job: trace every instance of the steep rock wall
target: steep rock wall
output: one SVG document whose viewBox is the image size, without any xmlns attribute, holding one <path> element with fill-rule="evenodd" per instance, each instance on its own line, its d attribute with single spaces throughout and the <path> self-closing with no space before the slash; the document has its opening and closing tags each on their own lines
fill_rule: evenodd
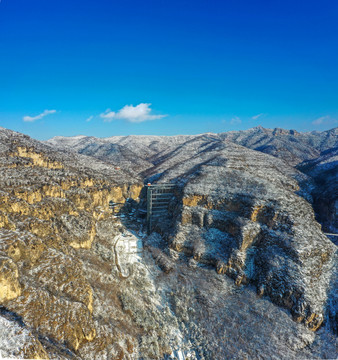
<svg viewBox="0 0 338 360">
<path fill-rule="evenodd" d="M 252 282 L 256 284 L 258 295 L 266 294 L 275 303 L 290 310 L 295 320 L 304 323 L 312 330 L 317 330 L 322 323 L 325 315 L 330 278 L 337 260 L 337 249 L 321 231 L 321 226 L 317 223 L 310 202 L 309 190 L 312 182 L 307 178 L 281 161 L 260 153 L 248 150 L 230 143 L 220 142 L 207 151 L 203 150 L 206 144 L 201 140 L 176 151 L 168 161 L 170 167 L 161 173 L 160 182 L 176 182 L 181 189 L 181 205 L 173 209 L 174 222 L 172 226 L 175 230 L 169 241 L 173 249 L 184 252 L 198 261 L 213 265 L 219 273 L 225 273 L 234 279 L 237 284 Z"/>
<path fill-rule="evenodd" d="M 94 241 L 100 237 L 97 233 L 98 222 L 109 220 L 115 222 L 108 205 L 110 200 L 124 204 L 127 198 L 137 200 L 143 184 L 128 176 L 118 173 L 114 179 L 114 171 L 102 163 L 99 170 L 92 170 L 90 160 L 73 158 L 73 155 L 56 153 L 26 137 L 7 132 L 0 132 L 4 152 L 0 158 L 0 179 L 1 183 L 0 198 L 0 305 L 5 309 L 23 321 L 24 329 L 33 329 L 38 335 L 46 339 L 48 347 L 56 345 L 55 356 L 65 347 L 72 352 L 76 352 L 87 343 L 97 338 L 97 331 L 93 316 L 94 308 L 93 287 L 76 252 L 91 250 Z M 29 346 L 29 340 L 20 354 L 26 357 L 45 356 L 46 352 L 38 340 L 31 350 L 27 350 Z"/>
</svg>

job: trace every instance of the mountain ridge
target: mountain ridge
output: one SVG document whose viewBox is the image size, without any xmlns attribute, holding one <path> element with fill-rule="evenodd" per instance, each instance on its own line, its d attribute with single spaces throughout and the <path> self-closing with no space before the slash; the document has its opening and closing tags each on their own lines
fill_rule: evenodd
<svg viewBox="0 0 338 360">
<path fill-rule="evenodd" d="M 333 147 L 338 146 L 338 128 L 334 128 L 323 132 L 306 132 L 302 133 L 294 130 L 286 130 L 278 128 L 268 129 L 258 126 L 251 129 L 239 131 L 231 131 L 223 133 L 205 133 L 194 135 L 175 135 L 171 136 L 147 135 L 114 136 L 103 138 L 97 138 L 90 136 L 61 137 L 61 136 L 52 138 L 46 141 L 48 144 L 59 147 L 68 147 L 77 150 L 81 148 L 80 142 L 96 142 L 103 145 L 109 143 L 114 143 L 122 145 L 127 145 L 131 143 L 145 152 L 141 156 L 146 160 L 151 154 L 145 147 L 151 147 L 152 143 L 157 143 L 160 148 L 155 150 L 158 152 L 169 146 L 170 147 L 192 139 L 203 136 L 212 136 L 212 138 L 227 139 L 240 145 L 276 156 L 282 158 L 291 164 L 295 165 L 303 161 L 312 159 L 319 156 L 321 152 Z M 283 154 L 278 154 L 278 150 L 287 146 L 292 150 Z"/>
<path fill-rule="evenodd" d="M 193 360 L 285 356 L 290 359 L 307 358 L 330 358 L 335 357 L 337 325 L 337 247 L 323 233 L 315 218 L 311 204 L 316 178 L 310 171 L 308 175 L 283 160 L 209 133 L 161 142 L 159 138 L 144 139 L 124 138 L 118 143 L 103 143 L 80 136 L 75 141 L 79 148 L 51 146 L 10 130 L 0 129 L 0 353 L 9 357 L 68 359 L 167 359 L 189 357 Z M 169 182 L 177 184 L 166 215 L 154 222 L 150 234 L 144 232 L 146 224 L 141 211 L 146 205 L 146 181 L 159 184 Z M 311 169 L 330 160 L 330 150 L 325 150 L 323 159 L 307 167 Z M 116 213 L 109 209 L 109 200 L 119 205 Z"/>
</svg>

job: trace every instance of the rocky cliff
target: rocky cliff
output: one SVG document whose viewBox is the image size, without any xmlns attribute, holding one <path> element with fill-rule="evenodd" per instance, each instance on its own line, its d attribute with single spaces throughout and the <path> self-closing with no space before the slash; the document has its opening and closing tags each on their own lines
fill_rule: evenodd
<svg viewBox="0 0 338 360">
<path fill-rule="evenodd" d="M 317 223 L 310 202 L 311 180 L 304 175 L 286 164 L 271 157 L 228 142 L 215 140 L 212 147 L 201 137 L 186 144 L 170 156 L 163 165 L 156 167 L 152 172 L 162 174 L 158 181 L 175 182 L 182 188 L 182 203 L 178 216 L 174 217 L 176 233 L 168 239 L 173 249 L 184 252 L 198 261 L 214 266 L 218 273 L 225 273 L 232 277 L 238 285 L 242 283 L 254 283 L 260 296 L 267 294 L 273 302 L 290 310 L 295 320 L 305 323 L 309 328 L 316 330 L 321 324 L 324 318 L 328 289 L 336 259 L 335 255 L 336 247 L 321 231 L 321 226 Z"/>
<path fill-rule="evenodd" d="M 0 214 L 1 283 L 0 300 L 6 310 L 22 320 L 26 328 L 33 332 L 32 341 L 36 344 L 36 354 L 23 348 L 20 355 L 39 356 L 44 353 L 38 340 L 39 336 L 61 344 L 71 351 L 76 351 L 84 343 L 92 341 L 97 336 L 92 315 L 93 311 L 93 291 L 80 259 L 74 249 L 91 249 L 94 240 L 97 236 L 99 220 L 104 221 L 111 216 L 107 205 L 109 201 L 123 203 L 128 199 L 137 199 L 143 184 L 139 180 L 98 161 L 74 154 L 55 152 L 50 148 L 21 134 L 1 129 L 0 134 L 1 151 L 0 158 L 1 173 Z M 39 333 L 34 338 L 34 332 Z"/>
<path fill-rule="evenodd" d="M 318 215 L 318 219 L 323 226 L 325 232 L 338 234 L 338 153 L 338 147 L 336 147 L 325 151 L 321 155 L 321 156 L 313 160 L 304 162 L 297 167 L 303 172 L 310 176 L 315 181 L 315 186 L 312 191 L 312 195 L 314 199 L 314 208 Z"/>
<path fill-rule="evenodd" d="M 310 204 L 314 181 L 307 175 L 268 155 L 242 147 L 212 134 L 188 137 L 174 137 L 164 143 L 157 136 L 139 140 L 119 138 L 117 147 L 105 147 L 95 158 L 69 151 L 75 141 L 56 149 L 23 135 L 1 128 L 0 133 L 0 354 L 9 357 L 67 359 L 157 359 L 184 358 L 196 359 L 253 358 L 334 358 L 336 349 L 334 330 L 336 302 L 334 268 L 336 264 L 336 247 L 322 232 Z M 145 234 L 145 221 L 136 215 L 144 200 L 143 179 L 155 182 L 172 182 L 176 184 L 176 196 L 170 204 L 169 217 L 155 224 L 150 235 Z M 142 147 L 148 158 L 141 158 L 133 170 L 131 150 Z M 120 203 L 118 213 L 114 214 L 108 207 L 109 200 Z"/>
</svg>

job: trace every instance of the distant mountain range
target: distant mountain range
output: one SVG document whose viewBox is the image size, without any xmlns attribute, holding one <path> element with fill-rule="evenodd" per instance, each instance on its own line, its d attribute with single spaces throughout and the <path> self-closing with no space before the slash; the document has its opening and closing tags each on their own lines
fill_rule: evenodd
<svg viewBox="0 0 338 360">
<path fill-rule="evenodd" d="M 338 146 L 338 127 L 321 133 L 317 131 L 305 133 L 300 133 L 294 130 L 286 130 L 278 128 L 273 129 L 266 129 L 260 126 L 244 131 L 232 131 L 218 134 L 208 133 L 197 135 L 159 136 L 116 136 L 105 138 L 98 138 L 87 136 L 64 137 L 58 136 L 46 141 L 47 144 L 62 148 L 68 148 L 84 154 L 100 158 L 118 164 L 128 163 L 132 159 L 138 168 L 144 169 L 148 166 L 154 165 L 160 161 L 169 153 L 188 141 L 201 137 L 211 142 L 218 140 L 226 140 L 251 149 L 269 154 L 282 159 L 290 165 L 294 166 L 303 161 L 318 158 L 323 151 L 334 148 Z"/>
</svg>

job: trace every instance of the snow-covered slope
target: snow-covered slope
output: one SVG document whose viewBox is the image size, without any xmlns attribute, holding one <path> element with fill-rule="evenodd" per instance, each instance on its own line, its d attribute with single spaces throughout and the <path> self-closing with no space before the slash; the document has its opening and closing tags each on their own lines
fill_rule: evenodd
<svg viewBox="0 0 338 360">
<path fill-rule="evenodd" d="M 301 163 L 298 167 L 303 172 L 312 177 L 316 185 L 312 193 L 314 200 L 314 206 L 316 213 L 317 211 L 318 218 L 326 232 L 331 233 L 338 234 L 338 147 L 324 151 L 321 156 L 313 160 Z M 335 241 L 338 242 L 338 237 L 335 237 Z"/>
<path fill-rule="evenodd" d="M 245 131 L 232 131 L 218 134 L 208 133 L 197 135 L 155 136 L 115 136 L 104 138 L 98 138 L 85 136 L 65 137 L 58 136 L 47 141 L 49 144 L 60 148 L 65 147 L 70 148 L 78 152 L 91 147 L 90 155 L 100 157 L 101 155 L 95 151 L 111 144 L 120 145 L 122 149 L 128 149 L 138 157 L 148 162 L 155 163 L 183 144 L 195 138 L 203 137 L 212 141 L 216 139 L 222 140 L 226 139 L 237 144 L 259 151 L 269 154 L 282 159 L 293 166 L 305 160 L 313 159 L 319 156 L 322 151 L 338 146 L 338 128 L 322 132 L 300 133 L 294 130 L 274 129 L 266 129 L 259 126 Z M 114 154 L 106 154 L 106 160 L 118 162 L 114 158 Z"/>
<path fill-rule="evenodd" d="M 279 358 L 335 358 L 336 344 L 332 331 L 337 317 L 337 283 L 334 273 L 336 246 L 324 236 L 308 201 L 313 184 L 311 179 L 282 160 L 247 148 L 214 134 L 174 137 L 119 137 L 108 140 L 83 137 L 53 139 L 54 146 L 46 145 L 10 130 L 0 129 L 0 351 L 4 356 L 49 357 L 55 359 L 170 359 L 174 356 L 194 360 L 208 359 Z M 145 200 L 143 182 L 148 179 L 155 183 L 170 181 L 178 185 L 166 216 L 153 224 L 152 234 L 145 234 L 145 221 L 138 211 Z M 123 204 L 114 215 L 108 206 L 110 200 Z"/>
</svg>

